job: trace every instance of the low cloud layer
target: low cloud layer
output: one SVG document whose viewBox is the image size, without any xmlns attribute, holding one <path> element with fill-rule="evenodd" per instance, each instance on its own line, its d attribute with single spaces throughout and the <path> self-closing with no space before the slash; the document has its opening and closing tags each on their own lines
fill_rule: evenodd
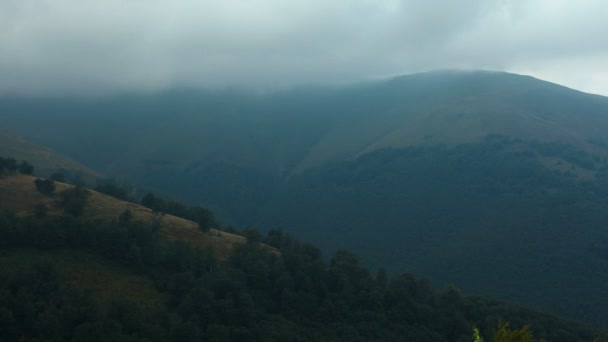
<svg viewBox="0 0 608 342">
<path fill-rule="evenodd" d="M 270 88 L 315 82 L 347 82 L 441 68 L 494 69 L 528 74 L 586 91 L 608 95 L 608 37 L 605 33 L 608 2 L 601 0 L 467 0 L 463 1 L 367 0 L 299 0 L 175 0 L 0 0 L 0 93 L 44 94 L 154 91 L 177 86 L 248 86 Z"/>
</svg>

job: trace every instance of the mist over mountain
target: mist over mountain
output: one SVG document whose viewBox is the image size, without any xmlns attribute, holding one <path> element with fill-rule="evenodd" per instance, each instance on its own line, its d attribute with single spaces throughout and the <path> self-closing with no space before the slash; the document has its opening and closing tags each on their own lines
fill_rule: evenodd
<svg viewBox="0 0 608 342">
<path fill-rule="evenodd" d="M 531 140 L 564 141 L 587 149 L 595 147 L 586 140 L 602 141 L 606 98 L 582 93 L 529 77 L 497 72 L 438 71 L 399 77 L 387 80 L 342 87 L 304 87 L 263 95 L 245 91 L 209 91 L 179 90 L 151 95 L 82 99 L 53 98 L 49 99 L 4 98 L 2 102 L 3 123 L 21 132 L 32 132 L 40 126 L 46 126 L 33 139 L 59 147 L 65 152 L 99 168 L 110 169 L 117 158 L 128 154 L 124 147 L 134 151 L 138 158 L 126 158 L 125 162 L 132 164 L 147 158 L 160 159 L 163 155 L 178 162 L 200 158 L 206 161 L 219 159 L 240 165 L 293 172 L 329 161 L 348 159 L 383 147 L 399 147 L 421 144 L 460 143 L 482 138 L 489 134 L 500 134 Z M 107 158 L 103 155 L 92 158 L 87 144 L 96 144 L 101 141 L 107 146 L 102 150 L 112 152 Z M 82 139 L 77 147 L 70 143 L 73 135 Z M 105 137 L 110 132 L 115 136 L 113 145 Z M 156 145 L 150 145 L 152 134 Z M 29 118 L 38 122 L 31 125 Z"/>
<path fill-rule="evenodd" d="M 215 210 L 225 222 L 267 230 L 279 226 L 298 237 L 321 246 L 326 252 L 345 247 L 357 251 L 366 265 L 430 277 L 436 284 L 455 283 L 467 293 L 491 295 L 607 326 L 608 303 L 608 231 L 604 228 L 608 218 L 608 99 L 525 76 L 489 71 L 466 72 L 443 70 L 339 87 L 310 86 L 263 94 L 234 90 L 215 91 L 177 90 L 150 95 L 129 95 L 94 98 L 30 98 L 4 97 L 0 99 L 0 126 L 58 151 L 95 170 Z"/>
</svg>

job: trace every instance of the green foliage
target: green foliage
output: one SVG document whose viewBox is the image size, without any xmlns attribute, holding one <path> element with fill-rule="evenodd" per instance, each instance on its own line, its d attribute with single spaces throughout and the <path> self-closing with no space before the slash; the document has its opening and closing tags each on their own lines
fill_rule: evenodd
<svg viewBox="0 0 608 342">
<path fill-rule="evenodd" d="M 248 227 L 250 228 L 243 229 L 241 233 L 243 236 L 247 238 L 247 242 L 253 244 L 259 243 L 263 240 L 263 236 L 261 232 L 257 229 L 253 227 Z"/>
<path fill-rule="evenodd" d="M 163 204 L 161 201 L 162 200 L 152 193 L 148 193 L 142 198 L 141 202 L 141 206 L 142 205 L 153 210 L 154 211 L 161 211 Z"/>
<path fill-rule="evenodd" d="M 432 279 L 434 283 L 443 285 L 454 281 L 468 293 L 478 293 L 503 298 L 516 298 L 519 302 L 553 311 L 564 316 L 604 325 L 608 302 L 597 298 L 604 298 L 601 283 L 608 280 L 602 266 L 608 258 L 608 235 L 602 227 L 608 219 L 608 182 L 585 180 L 564 176 L 547 168 L 536 156 L 541 155 L 537 144 L 500 137 L 489 137 L 487 141 L 454 147 L 433 146 L 378 150 L 346 162 L 331 164 L 290 177 L 271 204 L 264 205 L 263 217 L 255 217 L 261 226 L 279 224 L 289 227 L 290 231 L 329 250 L 341 246 L 352 246 L 368 267 L 385 266 L 389 273 L 398 273 L 405 269 Z M 583 269 L 604 281 L 595 283 L 581 280 L 578 276 Z M 234 199 L 241 206 L 253 203 Z M 570 157 L 555 154 L 553 158 Z M 521 151 L 529 151 L 533 157 Z"/>
<path fill-rule="evenodd" d="M 438 285 L 455 282 L 467 292 L 488 294 L 501 298 L 515 298 L 532 306 L 545 308 L 570 317 L 580 317 L 601 324 L 608 305 L 592 293 L 602 293 L 600 282 L 579 281 L 566 275 L 582 268 L 608 282 L 608 278 L 600 265 L 608 258 L 607 236 L 600 227 L 608 218 L 604 208 L 608 200 L 608 181 L 590 181 L 564 176 L 563 171 L 547 169 L 539 158 L 554 158 L 580 172 L 602 169 L 602 161 L 595 161 L 593 169 L 572 157 L 579 154 L 583 161 L 592 157 L 585 151 L 551 143 L 535 143 L 494 135 L 481 142 L 452 147 L 432 146 L 377 150 L 345 162 L 337 162 L 283 178 L 271 176 L 254 169 L 227 163 L 193 165 L 187 175 L 178 171 L 156 178 L 146 173 L 140 180 L 161 188 L 168 176 L 173 180 L 168 189 L 196 203 L 211 203 L 222 208 L 235 223 L 264 226 L 284 225 L 301 238 L 312 241 L 326 251 L 341 246 L 350 246 L 360 255 L 364 265 L 376 268 L 383 264 L 389 273 L 398 273 L 405 269 L 432 279 Z M 196 221 L 203 232 L 216 225 L 209 215 L 195 215 L 191 208 L 149 193 L 142 202 L 155 211 L 173 214 Z M 476 265 L 480 271 L 474 273 L 473 268 L 458 265 Z M 541 260 L 550 267 L 541 267 L 534 260 Z M 543 291 L 550 281 L 553 291 Z M 487 275 L 498 281 L 487 282 Z M 571 237 L 573 230 L 578 232 L 576 238 Z M 180 187 L 182 181 L 190 185 Z"/>
<path fill-rule="evenodd" d="M 188 207 L 179 202 L 163 198 L 160 197 L 152 193 L 148 193 L 142 198 L 141 203 L 142 205 L 151 209 L 156 212 L 164 212 L 169 214 L 196 222 L 198 224 L 200 231 L 207 232 L 213 227 L 220 228 L 220 223 L 217 221 L 213 212 L 205 208 L 199 207 Z"/>
<path fill-rule="evenodd" d="M 48 196 L 52 196 L 55 191 L 56 187 L 54 181 L 49 179 L 44 179 L 36 178 L 38 179 L 34 180 L 34 184 L 36 188 L 39 192 Z"/>
<path fill-rule="evenodd" d="M 473 342 L 484 342 L 483 336 L 482 338 L 481 336 L 478 328 L 474 327 L 473 330 Z"/>
<path fill-rule="evenodd" d="M 118 181 L 112 179 L 108 179 L 98 183 L 94 190 L 121 200 L 134 201 L 130 198 L 129 191 L 125 185 L 118 182 Z"/>
<path fill-rule="evenodd" d="M 118 298 L 108 303 L 102 303 L 88 291 L 78 288 L 62 280 L 60 275 L 52 265 L 47 263 L 38 263 L 5 276 L 0 283 L 0 338 L 4 341 L 28 341 L 51 340 L 55 341 L 74 340 L 83 341 L 111 340 L 132 341 L 136 335 L 139 340 L 160 341 L 168 337 L 163 328 L 159 329 L 153 325 L 162 323 L 153 310 L 145 314 L 137 303 Z"/>
<path fill-rule="evenodd" d="M 26 339 L 85 340 L 90 338 L 123 340 L 133 338 L 157 341 L 191 339 L 270 340 L 342 340 L 357 341 L 404 340 L 427 341 L 470 340 L 471 325 L 479 326 L 481 331 L 488 331 L 494 326 L 490 317 L 499 316 L 514 322 L 522 317 L 551 340 L 587 341 L 597 333 L 589 328 L 540 313 L 461 295 L 460 290 L 450 287 L 440 293 L 435 292 L 428 282 L 409 275 L 403 275 L 387 280 L 386 288 L 371 276 L 353 253 L 343 250 L 336 253 L 327 266 L 318 249 L 293 239 L 278 228 L 262 240 L 280 249 L 280 255 L 274 254 L 256 244 L 247 243 L 237 247 L 230 259 L 219 264 L 211 251 L 179 242 L 165 240 L 156 228 L 136 222 L 128 210 L 113 221 L 93 221 L 67 216 L 37 220 L 8 213 L 0 214 L 0 253 L 15 248 L 30 248 L 64 251 L 74 249 L 95 252 L 153 280 L 166 302 L 159 308 L 147 309 L 132 301 L 118 298 L 102 304 L 85 292 L 63 282 L 51 266 L 44 265 L 33 273 L 23 270 L 28 274 L 0 272 L 0 337 L 10 340 Z"/>
<path fill-rule="evenodd" d="M 0 173 L 5 171 L 14 172 L 18 172 L 22 174 L 28 175 L 32 175 L 34 171 L 34 167 L 28 162 L 24 160 L 19 163 L 17 161 L 15 158 L 7 157 L 0 157 Z"/>
<path fill-rule="evenodd" d="M 65 190 L 61 194 L 61 204 L 64 212 L 72 215 L 76 217 L 81 216 L 84 212 L 85 207 L 87 198 L 89 194 L 88 190 L 84 188 L 79 186 L 75 186 L 75 187 Z"/>
<path fill-rule="evenodd" d="M 32 175 L 34 172 L 34 166 L 33 166 L 26 161 L 22 161 L 18 166 L 18 169 L 17 169 L 19 173 L 27 175 Z"/>
<path fill-rule="evenodd" d="M 13 158 L 7 157 L 0 157 L 0 172 L 7 171 L 15 172 L 18 168 L 17 160 Z"/>
<path fill-rule="evenodd" d="M 509 323 L 501 320 L 492 335 L 492 342 L 534 342 L 538 341 L 534 337 L 529 325 L 524 325 L 521 329 L 512 330 Z M 484 340 L 480 333 L 479 329 L 477 327 L 473 327 L 473 342 L 483 342 Z M 545 341 L 542 338 L 539 342 Z"/>
<path fill-rule="evenodd" d="M 498 327 L 493 333 L 493 342 L 535 342 L 537 341 L 534 337 L 530 328 L 530 326 L 526 325 L 519 329 L 512 330 L 508 322 L 500 321 Z"/>
<path fill-rule="evenodd" d="M 189 219 L 197 223 L 200 230 L 204 232 L 208 232 L 214 225 L 217 228 L 219 228 L 219 225 L 215 218 L 214 214 L 209 210 L 205 208 L 197 207 L 193 207 L 188 210 L 187 215 Z"/>
<path fill-rule="evenodd" d="M 78 185 L 82 187 L 86 187 L 86 181 L 91 180 L 91 175 L 78 169 L 70 169 L 60 168 L 52 173 L 49 178 L 55 181 L 74 185 Z M 101 184 L 106 184 L 102 182 Z"/>
</svg>

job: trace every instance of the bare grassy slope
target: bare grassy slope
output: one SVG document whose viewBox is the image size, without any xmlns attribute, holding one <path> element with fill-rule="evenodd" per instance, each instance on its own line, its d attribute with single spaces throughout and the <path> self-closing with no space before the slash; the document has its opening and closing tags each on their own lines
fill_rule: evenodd
<svg viewBox="0 0 608 342">
<path fill-rule="evenodd" d="M 167 239 L 180 240 L 196 245 L 213 249 L 221 260 L 227 260 L 235 246 L 246 243 L 246 239 L 241 236 L 212 229 L 208 232 L 202 232 L 194 222 L 167 214 L 157 213 L 143 206 L 114 198 L 89 189 L 90 194 L 85 210 L 85 217 L 92 219 L 111 219 L 116 218 L 127 209 L 132 212 L 135 220 L 147 223 L 160 223 L 162 233 Z M 36 191 L 34 184 L 35 177 L 20 175 L 2 175 L 0 179 L 0 209 L 10 209 L 22 215 L 32 214 L 36 205 L 45 204 L 49 209 L 49 215 L 59 215 L 61 210 L 58 204 L 58 195 L 51 197 L 42 194 Z M 56 182 L 56 194 L 73 186 L 72 185 Z"/>
<path fill-rule="evenodd" d="M 100 175 L 91 169 L 83 165 L 64 156 L 53 150 L 34 143 L 18 135 L 6 130 L 0 128 L 0 156 L 11 157 L 20 160 L 26 160 L 36 166 L 36 174 L 47 176 L 56 171 L 62 169 L 70 171 L 81 175 L 86 179 L 94 179 L 99 177 Z"/>
</svg>

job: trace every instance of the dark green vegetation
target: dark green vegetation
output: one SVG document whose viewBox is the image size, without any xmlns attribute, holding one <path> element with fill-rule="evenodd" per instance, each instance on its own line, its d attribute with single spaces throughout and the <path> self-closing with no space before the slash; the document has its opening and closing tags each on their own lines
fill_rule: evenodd
<svg viewBox="0 0 608 342">
<path fill-rule="evenodd" d="M 191 205 L 211 207 L 223 221 L 240 226 L 278 227 L 327 251 L 348 248 L 357 252 L 366 266 L 384 266 L 392 274 L 408 272 L 427 277 L 441 287 L 450 282 L 458 284 L 465 292 L 491 296 L 541 308 L 608 327 L 608 230 L 608 186 L 608 100 L 523 76 L 484 72 L 439 72 L 400 77 L 386 81 L 336 88 L 304 88 L 263 95 L 234 91 L 203 92 L 177 91 L 147 96 L 128 96 L 92 99 L 0 99 L 0 124 L 59 151 L 99 171 L 186 201 Z"/>
<path fill-rule="evenodd" d="M 43 194 L 47 195 L 52 196 L 56 189 L 55 183 L 53 180 L 49 179 L 43 179 L 37 178 L 34 182 L 37 191 Z"/>
<path fill-rule="evenodd" d="M 471 341 L 475 325 L 487 339 L 502 320 L 508 320 L 516 328 L 528 323 L 534 335 L 553 341 L 589 341 L 600 333 L 583 325 L 531 310 L 481 298 L 464 296 L 452 285 L 437 293 L 428 281 L 406 274 L 390 277 L 381 268 L 374 277 L 361 264 L 357 256 L 345 250 L 336 251 L 328 264 L 322 260 L 320 250 L 311 245 L 300 243 L 277 228 L 264 236 L 249 229 L 247 234 L 277 248 L 279 254 L 252 239 L 236 247 L 228 258 L 222 261 L 215 256 L 212 249 L 164 237 L 158 221 L 147 224 L 137 221 L 127 210 L 116 217 L 91 219 L 81 212 L 71 212 L 64 196 L 56 196 L 65 213 L 44 218 L 2 210 L 0 216 L 0 340 L 50 340 L 191 341 L 202 340 L 225 341 Z M 76 196 L 89 190 L 76 187 L 68 187 L 60 193 Z M 87 203 L 94 195 L 79 198 Z M 108 198 L 106 203 L 119 200 Z"/>
<path fill-rule="evenodd" d="M 199 207 L 188 207 L 174 200 L 168 200 L 148 192 L 142 199 L 140 203 L 156 212 L 165 212 L 195 222 L 202 231 L 207 232 L 213 227 L 220 228 L 220 223 L 215 218 L 214 213 L 205 208 Z"/>
<path fill-rule="evenodd" d="M 26 161 L 22 161 L 18 163 L 17 159 L 9 157 L 0 157 L 0 173 L 7 172 L 17 172 L 22 174 L 29 175 L 33 174 L 34 168 L 30 163 Z"/>
</svg>

